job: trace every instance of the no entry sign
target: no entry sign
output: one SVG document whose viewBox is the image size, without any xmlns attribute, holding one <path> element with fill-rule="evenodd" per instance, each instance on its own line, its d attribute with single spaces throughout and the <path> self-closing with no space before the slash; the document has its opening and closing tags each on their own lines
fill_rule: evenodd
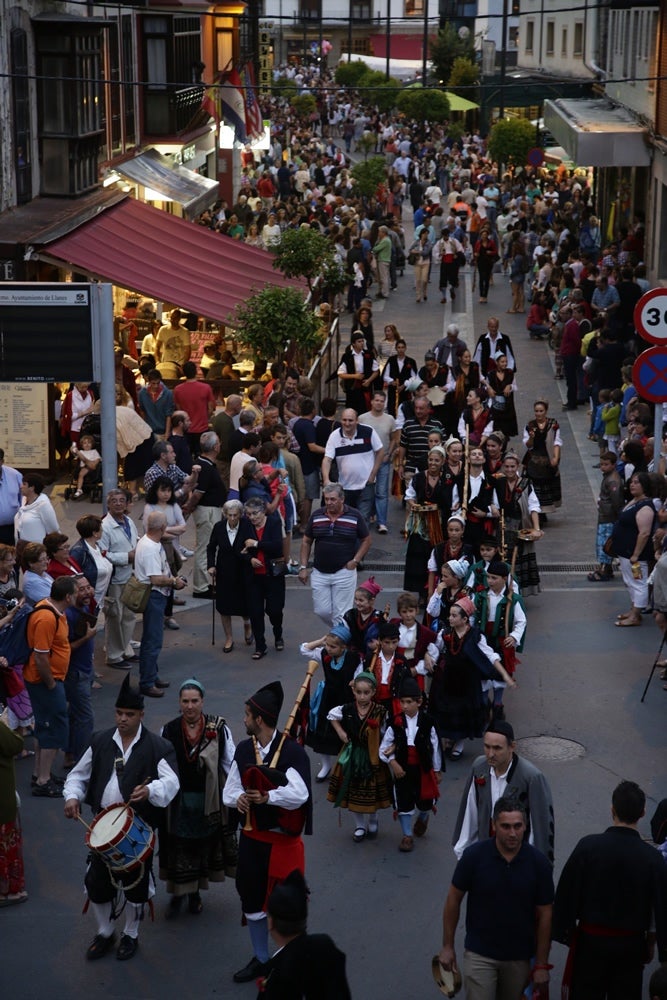
<svg viewBox="0 0 667 1000">
<path fill-rule="evenodd" d="M 654 344 L 667 345 L 667 288 L 657 288 L 645 293 L 636 304 L 633 315 L 635 329 L 639 332 L 642 338 Z"/>
<path fill-rule="evenodd" d="M 633 366 L 632 377 L 633 383 L 641 397 L 649 402 L 658 403 L 667 402 L 667 346 L 649 348 L 638 357 Z"/>
</svg>

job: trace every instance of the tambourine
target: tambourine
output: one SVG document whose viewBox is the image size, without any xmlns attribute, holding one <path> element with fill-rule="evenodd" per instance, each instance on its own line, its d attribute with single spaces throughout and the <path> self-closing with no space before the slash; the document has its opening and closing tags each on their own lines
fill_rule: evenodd
<svg viewBox="0 0 667 1000">
<path fill-rule="evenodd" d="M 455 996 L 460 990 L 462 986 L 462 977 L 457 967 L 450 970 L 446 970 L 439 961 L 439 957 L 437 955 L 432 958 L 432 973 L 434 981 L 444 995 L 451 998 Z"/>
<path fill-rule="evenodd" d="M 445 388 L 441 386 L 432 386 L 428 391 L 426 395 L 427 400 L 434 406 L 442 406 L 444 403 L 446 398 L 447 392 Z"/>
<path fill-rule="evenodd" d="M 412 506 L 412 510 L 416 512 L 429 512 L 433 511 L 438 510 L 438 505 L 434 503 L 427 503 L 419 504 L 413 502 Z"/>
</svg>

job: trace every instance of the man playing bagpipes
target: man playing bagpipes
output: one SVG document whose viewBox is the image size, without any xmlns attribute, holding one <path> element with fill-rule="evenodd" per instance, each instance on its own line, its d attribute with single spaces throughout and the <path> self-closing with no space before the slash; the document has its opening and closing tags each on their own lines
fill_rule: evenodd
<svg viewBox="0 0 667 1000">
<path fill-rule="evenodd" d="M 487 571 L 488 589 L 474 592 L 476 622 L 491 648 L 500 656 L 503 666 L 510 675 L 514 675 L 517 662 L 516 653 L 522 651 L 527 621 L 522 598 L 513 590 L 509 565 L 499 559 L 489 564 Z M 503 696 L 505 682 L 494 679 L 483 683 L 487 688 L 491 685 L 493 692 L 493 719 L 504 719 Z"/>
<path fill-rule="evenodd" d="M 303 686 L 284 734 L 278 733 L 276 727 L 284 696 L 281 683 L 276 681 L 261 688 L 245 702 L 244 724 L 249 739 L 239 742 L 223 793 L 223 803 L 238 810 L 246 819 L 240 830 L 236 885 L 250 933 L 253 955 L 248 964 L 234 975 L 234 982 L 249 982 L 265 974 L 269 957 L 266 903 L 273 886 L 295 869 L 305 872 L 305 858 L 301 832 L 312 833 L 312 811 L 310 763 L 302 746 L 286 736 L 303 695 Z"/>
</svg>

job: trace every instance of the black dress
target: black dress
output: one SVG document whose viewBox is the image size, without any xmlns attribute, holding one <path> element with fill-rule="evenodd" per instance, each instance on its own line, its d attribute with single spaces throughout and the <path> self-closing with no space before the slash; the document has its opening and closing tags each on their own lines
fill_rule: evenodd
<svg viewBox="0 0 667 1000">
<path fill-rule="evenodd" d="M 416 593 L 422 598 L 425 594 L 428 577 L 427 563 L 431 552 L 438 540 L 432 537 L 424 514 L 411 513 L 409 521 L 411 528 L 408 540 L 405 561 L 403 588 L 407 591 Z M 415 500 L 418 504 L 435 503 L 439 507 L 441 522 L 441 535 L 451 511 L 451 499 L 452 491 L 441 475 L 435 486 L 430 485 L 426 471 L 420 471 L 413 477 L 412 484 L 416 494 Z"/>
<path fill-rule="evenodd" d="M 488 384 L 497 395 L 491 399 L 491 412 L 495 431 L 501 431 L 509 438 L 518 435 L 518 428 L 513 391 L 506 397 L 503 393 L 504 389 L 513 382 L 514 372 L 510 369 L 506 369 L 505 377 L 501 382 L 496 371 L 490 372 L 487 378 Z"/>
<path fill-rule="evenodd" d="M 479 738 L 482 734 L 488 711 L 484 703 L 481 681 L 496 675 L 495 669 L 478 647 L 480 633 L 476 627 L 471 627 L 461 639 L 454 631 L 444 637 L 444 648 L 434 671 L 429 701 L 429 710 L 435 719 L 439 737 L 454 741 L 470 738 Z"/>
<path fill-rule="evenodd" d="M 256 537 L 248 518 L 241 517 L 233 545 L 230 541 L 227 529 L 227 521 L 221 520 L 214 527 L 207 548 L 207 567 L 216 567 L 216 608 L 221 615 L 248 618 L 248 604 L 246 596 L 247 588 L 248 560 L 241 555 L 246 539 Z"/>
<path fill-rule="evenodd" d="M 313 711 L 313 702 L 311 698 L 311 713 L 306 744 L 318 753 L 337 756 L 341 748 L 341 742 L 331 723 L 327 718 L 328 712 L 337 706 L 353 701 L 353 694 L 350 685 L 360 661 L 360 655 L 347 651 L 339 660 L 335 660 L 323 649 L 320 656 L 324 676 L 315 689 L 319 696 L 316 701 L 316 712 Z"/>
</svg>

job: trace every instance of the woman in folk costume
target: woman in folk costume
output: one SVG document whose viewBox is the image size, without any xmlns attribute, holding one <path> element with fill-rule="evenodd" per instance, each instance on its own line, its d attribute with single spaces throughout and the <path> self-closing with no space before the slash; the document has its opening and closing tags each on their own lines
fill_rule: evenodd
<svg viewBox="0 0 667 1000">
<path fill-rule="evenodd" d="M 505 668 L 510 676 L 514 676 L 518 660 L 516 653 L 523 650 L 527 620 L 522 599 L 513 589 L 510 579 L 510 568 L 506 562 L 496 558 L 487 568 L 487 589 L 478 589 L 474 596 L 476 622 L 488 643 L 501 659 Z M 494 678 L 489 682 L 484 682 L 482 686 L 485 690 L 492 689 L 493 693 L 492 715 L 494 719 L 504 719 L 503 695 L 506 684 L 499 679 Z"/>
<path fill-rule="evenodd" d="M 343 619 L 352 634 L 349 643 L 350 650 L 363 657 L 371 650 L 375 648 L 372 644 L 377 641 L 379 625 L 383 615 L 374 608 L 376 597 L 383 590 L 375 581 L 374 577 L 370 577 L 360 585 L 355 592 L 354 607 L 345 612 Z"/>
<path fill-rule="evenodd" d="M 341 750 L 341 740 L 327 717 L 329 711 L 336 706 L 354 701 L 351 684 L 360 663 L 360 655 L 347 649 L 351 639 L 351 633 L 346 623 L 342 622 L 331 628 L 329 633 L 318 639 L 300 644 L 300 652 L 310 659 L 317 659 L 322 666 L 323 676 L 311 694 L 309 723 L 306 743 L 319 754 L 321 766 L 316 778 L 317 783 L 322 782 L 329 776 L 333 760 Z"/>
<path fill-rule="evenodd" d="M 426 833 L 431 811 L 435 811 L 435 803 L 439 795 L 439 774 L 442 764 L 441 751 L 434 721 L 423 708 L 423 694 L 415 678 L 407 678 L 402 682 L 400 690 L 400 711 L 395 714 L 384 735 L 380 750 L 380 757 L 390 766 L 394 779 L 394 802 L 403 835 L 398 850 L 405 853 L 413 851 L 414 837 L 422 837 Z M 416 810 L 417 816 L 413 829 L 413 818 Z"/>
<path fill-rule="evenodd" d="M 488 709 L 483 696 L 482 681 L 499 676 L 511 687 L 517 686 L 503 666 L 499 657 L 490 647 L 477 626 L 470 623 L 476 609 L 471 597 L 463 596 L 449 608 L 449 629 L 443 629 L 438 638 L 441 654 L 435 668 L 430 695 L 430 707 L 446 751 L 452 760 L 460 759 L 465 740 L 479 738 L 488 719 Z"/>
<path fill-rule="evenodd" d="M 335 805 L 347 809 L 354 814 L 355 828 L 353 838 L 356 843 L 378 836 L 377 810 L 391 807 L 391 778 L 388 766 L 379 758 L 379 747 L 386 720 L 386 709 L 375 702 L 376 680 L 373 674 L 363 671 L 356 676 L 353 685 L 354 703 L 334 707 L 327 715 L 344 745 L 331 777 L 327 799 Z"/>
<path fill-rule="evenodd" d="M 390 356 L 384 367 L 382 375 L 383 384 L 387 393 L 387 412 L 395 417 L 398 411 L 399 406 L 404 400 L 406 382 L 418 373 L 419 367 L 415 359 L 407 356 L 407 346 L 405 340 L 399 338 L 395 343 L 396 353 Z"/>
<path fill-rule="evenodd" d="M 412 591 L 424 596 L 426 592 L 428 577 L 427 567 L 428 557 L 432 549 L 443 541 L 442 527 L 451 511 L 451 490 L 447 491 L 442 473 L 446 455 L 441 445 L 429 450 L 426 470 L 417 472 L 412 478 L 405 492 L 406 503 L 410 510 L 407 525 L 408 536 L 403 585 L 405 590 Z M 434 505 L 434 509 L 423 509 L 427 505 Z"/>
<path fill-rule="evenodd" d="M 168 808 L 166 836 L 160 850 L 160 878 L 167 882 L 167 890 L 172 896 L 167 913 L 169 917 L 177 915 L 187 895 L 189 913 L 198 914 L 204 909 L 199 891 L 208 889 L 209 881 L 223 881 L 226 875 L 235 876 L 238 849 L 235 832 L 229 822 L 227 808 L 221 806 L 222 790 L 234 756 L 235 744 L 224 718 L 203 712 L 204 688 L 195 677 L 184 681 L 179 690 L 180 715 L 164 726 L 161 735 L 173 745 L 177 758 L 180 783 L 180 793 Z"/>
<path fill-rule="evenodd" d="M 503 474 L 495 478 L 495 487 L 501 514 L 500 531 L 504 538 L 504 555 L 514 567 L 514 576 L 524 597 L 540 593 L 540 579 L 534 544 L 543 534 L 539 524 L 540 502 L 527 475 L 519 473 L 519 460 L 516 454 L 508 452 L 503 463 Z"/>
</svg>

